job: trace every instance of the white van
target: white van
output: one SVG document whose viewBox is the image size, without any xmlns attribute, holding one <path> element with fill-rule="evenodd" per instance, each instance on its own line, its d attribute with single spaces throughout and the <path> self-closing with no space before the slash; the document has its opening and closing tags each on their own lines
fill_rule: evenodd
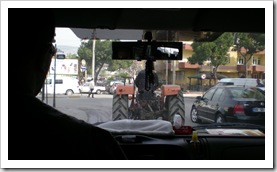
<svg viewBox="0 0 277 172">
<path fill-rule="evenodd" d="M 55 85 L 56 85 L 55 89 L 55 93 L 58 94 L 60 94 L 71 95 L 75 93 L 79 93 L 79 86 L 78 81 L 76 78 L 68 77 L 64 77 L 56 76 L 56 81 Z M 47 77 L 45 84 L 45 93 L 48 94 L 54 94 L 54 76 L 49 76 L 51 77 Z"/>
<path fill-rule="evenodd" d="M 251 87 L 256 87 L 257 85 L 257 79 L 255 78 L 224 78 L 220 80 L 219 81 L 217 85 L 217 86 L 232 85 L 244 86 Z M 261 80 L 260 81 L 263 85 L 263 81 Z"/>
</svg>

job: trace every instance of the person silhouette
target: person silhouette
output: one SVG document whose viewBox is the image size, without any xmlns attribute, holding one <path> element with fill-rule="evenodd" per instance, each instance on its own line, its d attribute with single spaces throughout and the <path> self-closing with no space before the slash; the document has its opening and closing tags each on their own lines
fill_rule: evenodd
<svg viewBox="0 0 277 172">
<path fill-rule="evenodd" d="M 52 43 L 55 35 L 55 20 L 53 11 L 47 8 L 43 9 L 18 9 L 14 8 L 8 10 L 8 70 L 9 74 L 8 79 L 8 85 L 16 85 L 20 84 L 20 90 L 15 91 L 11 89 L 8 90 L 8 159 L 11 160 L 111 160 L 126 159 L 125 155 L 118 143 L 108 131 L 65 114 L 39 100 L 36 96 L 42 88 L 50 66 L 51 60 L 56 51 Z M 12 78 L 18 76 L 16 80 Z"/>
<path fill-rule="evenodd" d="M 90 91 L 88 95 L 89 98 L 90 96 L 90 94 L 93 99 L 94 97 L 94 92 L 93 94 L 94 86 L 95 86 L 93 78 L 89 80 L 89 85 Z"/>
</svg>

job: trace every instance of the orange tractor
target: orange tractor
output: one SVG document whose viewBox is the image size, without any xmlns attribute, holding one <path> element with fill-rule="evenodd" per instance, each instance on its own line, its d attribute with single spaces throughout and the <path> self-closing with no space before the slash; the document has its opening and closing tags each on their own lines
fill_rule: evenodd
<svg viewBox="0 0 277 172">
<path fill-rule="evenodd" d="M 169 121 L 173 123 L 175 117 L 177 116 L 182 119 L 182 126 L 185 122 L 185 105 L 182 91 L 180 85 L 162 85 L 160 89 L 160 94 L 157 93 L 157 75 L 152 71 L 153 67 L 153 62 L 157 60 L 182 60 L 182 42 L 151 42 L 149 38 L 147 42 L 113 42 L 112 46 L 113 50 L 113 59 L 120 60 L 118 59 L 146 60 L 145 66 L 145 70 L 137 76 L 133 84 L 124 82 L 124 85 L 117 85 L 116 92 L 113 97 L 113 112 L 112 116 L 113 120 L 128 119 L 141 120 L 160 119 Z M 137 81 L 139 77 L 141 81 Z M 129 78 L 129 80 L 135 78 Z"/>
</svg>

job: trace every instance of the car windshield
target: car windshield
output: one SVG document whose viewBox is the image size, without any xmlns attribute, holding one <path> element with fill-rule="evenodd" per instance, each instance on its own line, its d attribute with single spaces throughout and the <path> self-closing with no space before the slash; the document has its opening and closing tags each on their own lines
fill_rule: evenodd
<svg viewBox="0 0 277 172">
<path fill-rule="evenodd" d="M 271 33 L 259 30 L 259 28 L 266 28 L 265 22 L 256 21 L 252 26 L 258 29 L 251 32 L 241 26 L 241 30 L 234 30 L 223 27 L 226 31 L 208 29 L 220 23 L 212 20 L 214 13 L 209 13 L 207 17 L 202 13 L 193 17 L 203 17 L 202 21 L 195 21 L 193 26 L 171 27 L 193 19 L 185 16 L 195 12 L 188 9 L 187 15 L 170 18 L 164 15 L 164 28 L 151 28 L 151 24 L 143 23 L 148 29 L 140 27 L 139 15 L 132 14 L 135 18 L 123 18 L 132 22 L 133 26 L 129 28 L 119 21 L 113 25 L 107 25 L 110 21 L 106 18 L 102 22 L 93 16 L 91 21 L 100 22 L 96 24 L 82 26 L 82 21 L 78 29 L 74 24 L 65 24 L 58 19 L 59 26 L 56 26 L 55 42 L 53 44 L 57 49 L 57 53 L 53 56 L 44 86 L 36 97 L 43 102 L 68 115 L 107 130 L 116 136 L 120 134 L 154 136 L 180 136 L 192 135 L 194 131 L 198 131 L 198 136 L 211 136 L 215 138 L 223 138 L 235 136 L 250 137 L 264 137 L 267 126 L 267 121 L 271 121 L 273 115 L 268 113 L 271 104 L 265 99 L 273 94 L 272 80 L 270 70 L 273 54 L 267 54 L 266 48 L 272 51 L 272 46 L 266 42 Z M 240 80 L 255 79 L 255 83 L 251 85 L 236 85 L 233 81 L 222 83 L 218 82 L 224 78 L 240 78 Z M 145 9 L 145 13 L 149 14 L 149 19 L 157 11 L 163 10 L 168 13 L 185 10 L 187 8 L 175 8 L 171 9 Z M 226 22 L 227 20 L 234 25 L 244 22 L 245 16 L 238 18 L 222 18 L 222 26 L 232 26 Z M 65 12 L 64 16 L 69 13 L 72 18 L 75 17 L 65 9 L 56 9 L 56 13 Z M 266 93 L 259 90 L 255 87 L 261 87 L 269 89 Z M 185 27 L 196 28 L 194 32 L 189 32 Z M 124 13 L 109 17 L 114 18 L 118 15 L 128 15 L 127 10 Z M 88 10 L 81 15 L 89 14 Z M 151 22 L 155 22 L 155 16 Z M 252 18 L 250 13 L 248 17 Z"/>
</svg>

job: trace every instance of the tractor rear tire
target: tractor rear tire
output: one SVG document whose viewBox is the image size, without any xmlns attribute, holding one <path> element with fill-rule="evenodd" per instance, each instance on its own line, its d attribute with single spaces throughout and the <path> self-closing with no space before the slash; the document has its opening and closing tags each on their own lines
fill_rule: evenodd
<svg viewBox="0 0 277 172">
<path fill-rule="evenodd" d="M 112 119 L 113 121 L 118 120 L 124 119 L 128 119 L 129 114 L 128 113 L 128 95 L 118 95 L 114 94 L 113 97 L 113 106 L 112 111 L 113 109 Z"/>
<path fill-rule="evenodd" d="M 168 120 L 173 123 L 173 119 L 175 114 L 179 114 L 181 117 L 183 121 L 183 126 L 185 123 L 185 105 L 184 101 L 183 92 L 180 90 L 178 93 L 178 95 L 168 96 L 166 98 L 166 106 L 168 114 Z"/>
</svg>

